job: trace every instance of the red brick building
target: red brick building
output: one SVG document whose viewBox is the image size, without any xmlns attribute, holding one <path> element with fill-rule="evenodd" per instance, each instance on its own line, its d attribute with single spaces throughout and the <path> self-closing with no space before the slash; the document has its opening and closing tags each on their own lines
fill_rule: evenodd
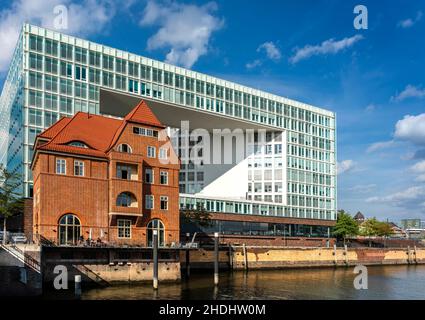
<svg viewBox="0 0 425 320">
<path fill-rule="evenodd" d="M 123 120 L 80 112 L 69 118 L 63 118 L 36 137 L 32 166 L 34 182 L 33 230 L 36 240 L 42 238 L 61 244 L 75 244 L 88 239 L 111 244 L 150 245 L 154 228 L 159 231 L 161 245 L 170 245 L 179 241 L 179 202 L 178 178 L 180 164 L 167 135 L 165 128 L 151 111 L 143 100 Z"/>
</svg>

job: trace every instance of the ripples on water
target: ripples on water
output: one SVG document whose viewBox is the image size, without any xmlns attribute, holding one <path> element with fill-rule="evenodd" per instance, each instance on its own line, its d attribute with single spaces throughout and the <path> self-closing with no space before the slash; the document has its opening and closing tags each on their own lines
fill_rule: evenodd
<svg viewBox="0 0 425 320">
<path fill-rule="evenodd" d="M 420 266 L 368 266 L 369 279 L 368 290 L 354 290 L 353 281 L 356 275 L 353 273 L 354 267 L 334 269 L 330 268 L 322 269 L 297 269 L 252 271 L 226 272 L 220 274 L 220 283 L 218 289 L 214 289 L 212 272 L 192 275 L 189 281 L 182 281 L 182 283 L 160 283 L 159 289 L 156 294 L 150 284 L 115 285 L 107 288 L 97 289 L 88 289 L 83 292 L 82 299 L 122 299 L 126 300 L 137 299 L 270 299 L 425 299 L 425 265 Z"/>
</svg>

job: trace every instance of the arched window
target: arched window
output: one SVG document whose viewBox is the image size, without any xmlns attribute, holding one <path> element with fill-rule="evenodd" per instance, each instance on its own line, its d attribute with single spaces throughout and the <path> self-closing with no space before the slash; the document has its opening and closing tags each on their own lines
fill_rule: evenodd
<svg viewBox="0 0 425 320">
<path fill-rule="evenodd" d="M 118 151 L 120 152 L 127 153 L 132 153 L 132 148 L 127 144 L 120 144 L 118 147 Z"/>
<path fill-rule="evenodd" d="M 59 245 L 75 245 L 79 241 L 81 234 L 81 225 L 80 221 L 76 215 L 70 214 L 66 214 L 60 218 L 58 230 L 59 230 Z"/>
<path fill-rule="evenodd" d="M 148 246 L 153 246 L 153 231 L 157 229 L 158 235 L 158 245 L 160 246 L 164 246 L 164 235 L 165 231 L 164 230 L 164 226 L 161 220 L 157 219 L 153 219 L 148 223 L 147 228 L 147 242 Z"/>
<path fill-rule="evenodd" d="M 119 194 L 117 198 L 116 205 L 122 207 L 137 207 L 137 200 L 133 194 L 129 192 L 123 192 Z"/>
</svg>

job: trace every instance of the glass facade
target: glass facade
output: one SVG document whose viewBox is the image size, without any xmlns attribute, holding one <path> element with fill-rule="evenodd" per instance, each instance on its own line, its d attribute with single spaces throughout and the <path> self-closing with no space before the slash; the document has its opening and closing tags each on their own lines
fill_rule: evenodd
<svg viewBox="0 0 425 320">
<path fill-rule="evenodd" d="M 273 154 L 286 151 L 286 178 L 287 197 L 285 206 L 279 206 L 285 216 L 336 220 L 336 123 L 335 114 L 329 111 L 182 68 L 31 25 L 24 24 L 22 31 L 0 99 L 1 120 L 1 161 L 14 170 L 20 170 L 24 175 L 25 196 L 31 196 L 32 179 L 30 165 L 33 152 L 32 147 L 35 136 L 63 116 L 70 116 L 79 111 L 99 114 L 99 89 L 106 88 L 125 93 L 155 99 L 268 126 L 272 129 L 286 131 L 286 150 L 273 150 Z M 273 201 L 278 200 L 279 185 L 271 185 Z M 262 183 L 262 196 L 268 196 L 270 186 Z M 261 215 L 263 205 L 250 203 L 251 207 L 258 206 Z M 256 188 L 253 181 L 251 188 Z"/>
<path fill-rule="evenodd" d="M 232 221 L 212 220 L 208 226 L 201 226 L 195 222 L 187 223 L 181 222 L 182 229 L 182 233 L 202 233 L 211 234 L 215 232 L 219 232 L 225 235 L 238 235 L 261 236 L 276 236 L 299 237 L 328 237 L 332 231 L 331 227 L 324 226 L 297 224 L 267 223 L 263 222 Z"/>
<path fill-rule="evenodd" d="M 10 171 L 15 172 L 23 176 L 27 173 L 24 164 L 24 157 L 25 153 L 24 140 L 33 139 L 38 132 L 35 128 L 29 129 L 22 125 L 30 120 L 24 114 L 25 92 L 24 90 L 25 80 L 23 69 L 23 61 L 24 57 L 23 50 L 24 45 L 23 40 L 23 33 L 21 33 L 11 61 L 10 67 L 6 78 L 0 98 L 0 162 L 7 167 Z M 34 118 L 32 121 L 36 121 Z"/>
</svg>

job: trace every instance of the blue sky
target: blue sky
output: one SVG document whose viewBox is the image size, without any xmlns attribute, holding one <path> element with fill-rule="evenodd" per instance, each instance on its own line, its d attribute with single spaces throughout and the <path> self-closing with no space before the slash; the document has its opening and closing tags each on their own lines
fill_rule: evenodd
<svg viewBox="0 0 425 320">
<path fill-rule="evenodd" d="M 368 30 L 356 30 L 352 24 L 355 17 L 353 10 L 359 1 L 301 1 L 183 1 L 179 1 L 45 0 L 26 0 L 10 1 L 0 0 L 0 75 L 2 84 L 20 24 L 25 20 L 48 27 L 52 27 L 53 7 L 63 3 L 69 10 L 69 33 L 118 48 L 160 60 L 164 60 L 196 70 L 335 111 L 338 119 L 338 207 L 354 213 L 360 210 L 367 216 L 393 220 L 409 217 L 425 217 L 425 81 L 424 77 L 425 63 L 425 1 L 361 1 L 368 8 Z"/>
</svg>

